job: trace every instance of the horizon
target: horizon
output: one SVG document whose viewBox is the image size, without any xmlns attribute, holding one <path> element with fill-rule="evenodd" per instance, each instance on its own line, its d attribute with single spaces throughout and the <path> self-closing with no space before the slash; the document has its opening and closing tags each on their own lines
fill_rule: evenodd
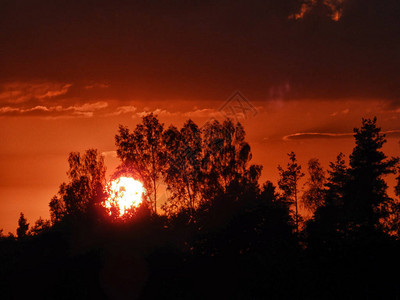
<svg viewBox="0 0 400 300">
<path fill-rule="evenodd" d="M 341 152 L 345 154 L 346 163 L 348 163 L 350 153 L 355 145 L 354 142 L 353 132 L 332 133 L 320 133 L 316 134 L 310 133 L 293 134 L 294 140 L 288 140 L 288 134 L 272 141 L 268 140 L 263 142 L 264 148 L 261 146 L 255 149 L 248 137 L 253 135 L 246 131 L 247 139 L 250 144 L 253 156 L 251 164 L 260 164 L 263 168 L 259 182 L 261 186 L 265 181 L 270 181 L 277 187 L 278 173 L 278 165 L 285 166 L 287 162 L 287 154 L 291 151 L 295 152 L 303 171 L 307 176 L 300 181 L 301 195 L 303 189 L 303 185 L 308 177 L 307 168 L 308 159 L 315 158 L 319 159 L 325 172 L 328 168 L 329 163 L 335 160 L 337 155 Z M 8 216 L 0 218 L 0 220 L 9 220 L 0 224 L 0 228 L 4 230 L 4 233 L 10 232 L 15 233 L 19 214 L 23 212 L 31 225 L 40 217 L 45 219 L 49 219 L 49 203 L 51 198 L 57 193 L 59 185 L 67 179 L 66 173 L 68 168 L 68 154 L 71 152 L 78 152 L 82 153 L 90 148 L 94 148 L 100 151 L 101 155 L 105 157 L 105 165 L 107 169 L 107 178 L 110 178 L 112 174 L 116 171 L 116 167 L 121 163 L 116 154 L 116 149 L 97 149 L 94 147 L 84 146 L 78 149 L 67 150 L 57 171 L 59 177 L 54 179 L 53 183 L 46 188 L 46 194 L 38 197 L 37 201 L 33 202 L 29 199 L 23 200 L 27 195 L 23 194 L 19 197 L 9 198 L 12 212 L 9 216 L 10 208 L 0 210 L 3 217 L 6 210 Z M 388 131 L 382 128 L 382 132 L 386 135 L 387 142 L 382 149 L 388 157 L 397 156 L 397 152 L 399 145 L 399 139 L 395 130 Z M 390 196 L 394 197 L 394 175 L 389 175 L 386 179 L 389 185 L 388 192 Z M 26 187 L 27 194 L 32 192 L 39 194 L 44 192 L 40 187 Z M 49 176 L 50 173 L 32 171 L 35 180 L 40 180 L 40 176 Z M 226 117 L 220 113 L 208 118 L 199 120 L 205 120 L 203 124 L 218 117 L 221 120 Z M 160 202 L 157 207 L 161 207 L 166 198 L 164 190 L 157 198 Z M 238 121 L 245 124 L 251 120 L 239 116 Z M 301 213 L 305 216 L 309 216 L 310 213 L 301 208 Z M 309 148 L 314 148 L 315 152 L 310 156 Z M 22 200 L 17 206 L 14 201 L 17 199 Z M 134 129 L 134 122 L 128 129 Z M 165 122 L 164 127 L 166 130 L 169 126 Z M 269 159 L 270 155 L 275 155 L 275 158 Z M 335 147 L 332 147 L 332 142 L 336 143 Z M 61 154 L 56 160 L 61 160 Z M 353 128 L 359 128 L 361 123 L 360 124 Z M 295 139 L 300 136 L 299 142 Z M 14 190 L 10 195 L 15 195 Z M 380 126 L 379 118 L 378 120 L 378 126 Z M 56 174 L 52 171 L 51 175 Z M 198 123 L 200 128 L 202 124 Z M 116 129 L 114 135 L 118 132 Z M 135 118 L 140 121 L 139 117 Z M 55 182 L 58 178 L 59 182 Z M 172 123 L 170 125 L 177 125 Z"/>
<path fill-rule="evenodd" d="M 319 157 L 324 167 L 340 152 L 349 154 L 352 148 L 351 129 L 359 126 L 362 118 L 378 117 L 378 124 L 388 133 L 387 155 L 398 155 L 397 137 L 400 126 L 400 79 L 398 72 L 400 65 L 400 41 L 397 30 L 400 25 L 396 12 L 400 9 L 398 1 L 390 0 L 385 2 L 356 0 L 308 2 L 300 1 L 239 1 L 232 3 L 226 1 L 194 3 L 117 2 L 99 1 L 95 6 L 89 3 L 41 0 L 34 3 L 20 0 L 5 2 L 0 13 L 0 63 L 2 70 L 0 77 L 0 138 L 2 142 L 0 153 L 0 228 L 14 232 L 19 212 L 24 211 L 31 223 L 39 217 L 48 217 L 48 203 L 66 177 L 68 152 L 96 148 L 107 154 L 106 161 L 110 174 L 117 163 L 111 155 L 115 149 L 114 138 L 120 123 L 132 128 L 146 112 L 155 112 L 167 126 L 172 123 L 179 127 L 189 117 L 200 125 L 212 117 L 222 118 L 220 109 L 237 92 L 250 103 L 247 119 L 242 119 L 253 154 L 253 162 L 264 165 L 263 179 L 277 180 L 277 164 L 285 164 L 287 152 L 295 150 L 303 167 L 311 157 Z"/>
</svg>

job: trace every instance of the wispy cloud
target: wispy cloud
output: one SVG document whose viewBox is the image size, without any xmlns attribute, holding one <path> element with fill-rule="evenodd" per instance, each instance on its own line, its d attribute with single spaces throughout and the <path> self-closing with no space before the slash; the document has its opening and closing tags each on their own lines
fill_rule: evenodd
<svg viewBox="0 0 400 300">
<path fill-rule="evenodd" d="M 69 110 L 81 112 L 85 112 L 99 110 L 108 107 L 108 103 L 104 101 L 98 101 L 100 102 L 90 103 L 86 103 L 82 105 L 71 106 L 65 109 L 68 110 Z"/>
<path fill-rule="evenodd" d="M 346 138 L 353 137 L 355 133 L 351 132 L 341 133 L 333 133 L 311 132 L 303 132 L 301 133 L 296 133 L 287 135 L 283 137 L 283 140 L 287 141 L 292 140 L 297 140 L 316 139 L 331 139 Z M 382 131 L 382 134 L 384 134 L 387 136 L 399 136 L 400 134 L 400 130 L 390 130 L 386 131 Z"/>
<path fill-rule="evenodd" d="M 196 110 L 183 113 L 183 116 L 191 118 L 202 117 L 202 118 L 207 117 L 211 117 L 219 113 L 219 111 L 215 109 L 206 108 L 204 109 L 196 109 Z"/>
<path fill-rule="evenodd" d="M 130 105 L 126 106 L 120 106 L 115 109 L 116 110 L 112 112 L 107 114 L 107 116 L 118 116 L 120 115 L 132 113 L 132 114 L 137 111 L 137 107 Z"/>
<path fill-rule="evenodd" d="M 308 132 L 303 132 L 301 133 L 296 133 L 287 135 L 283 137 L 283 140 L 291 140 L 310 139 L 328 139 L 341 138 L 352 137 L 354 133 L 328 133 Z"/>
<path fill-rule="evenodd" d="M 141 112 L 137 112 L 136 115 L 138 117 L 143 117 L 151 113 L 152 113 L 159 116 L 166 117 L 168 117 L 179 116 L 183 114 L 180 112 L 173 112 L 163 109 L 158 108 L 152 111 L 150 110 L 145 110 Z"/>
<path fill-rule="evenodd" d="M 13 107 L 8 106 L 0 107 L 0 116 L 27 116 L 52 117 L 56 118 L 65 117 L 93 117 L 95 112 L 103 109 L 107 107 L 108 103 L 104 101 L 89 103 L 85 103 L 81 105 L 76 105 L 72 106 L 64 107 L 60 105 L 54 106 L 46 106 L 40 105 L 32 107 L 25 108 Z"/>
<path fill-rule="evenodd" d="M 31 100 L 41 100 L 48 99 L 63 95 L 67 93 L 72 85 L 71 83 L 48 82 L 35 83 L 29 82 L 14 82 L 10 83 L 7 83 L 0 86 L 0 102 L 7 103 L 11 103 L 15 104 L 27 102 Z"/>
<path fill-rule="evenodd" d="M 349 113 L 351 111 L 349 110 L 351 109 L 347 108 L 341 111 L 336 111 L 331 114 L 332 117 L 339 115 L 345 115 Z"/>
<path fill-rule="evenodd" d="M 156 110 L 145 109 L 142 111 L 136 113 L 135 116 L 140 118 L 150 113 L 152 113 L 161 117 L 174 117 L 197 118 L 206 118 L 215 117 L 222 114 L 219 110 L 210 108 L 204 108 L 202 109 L 194 108 L 194 110 L 188 111 L 178 111 L 174 112 L 164 109 L 157 108 Z"/>
<path fill-rule="evenodd" d="M 102 89 L 109 88 L 110 86 L 110 84 L 104 83 L 93 83 L 88 85 L 87 85 L 83 88 L 88 89 Z"/>
</svg>

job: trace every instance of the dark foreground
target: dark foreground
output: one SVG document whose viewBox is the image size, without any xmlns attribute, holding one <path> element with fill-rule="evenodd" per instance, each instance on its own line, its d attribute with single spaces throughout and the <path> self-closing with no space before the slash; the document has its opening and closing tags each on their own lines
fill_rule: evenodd
<svg viewBox="0 0 400 300">
<path fill-rule="evenodd" d="M 400 295 L 399 275 L 400 259 L 400 242 L 385 235 L 360 234 L 341 241 L 331 241 L 313 245 L 308 241 L 308 245 L 293 234 L 289 225 L 279 221 L 279 208 L 264 207 L 263 218 L 254 208 L 240 205 L 234 213 L 213 219 L 208 218 L 207 223 L 186 223 L 178 219 L 172 222 L 160 217 L 152 217 L 127 224 L 112 225 L 60 224 L 38 235 L 18 240 L 3 238 L 0 243 L 0 299 L 42 298 L 47 299 L 271 299 L 398 299 Z"/>
</svg>

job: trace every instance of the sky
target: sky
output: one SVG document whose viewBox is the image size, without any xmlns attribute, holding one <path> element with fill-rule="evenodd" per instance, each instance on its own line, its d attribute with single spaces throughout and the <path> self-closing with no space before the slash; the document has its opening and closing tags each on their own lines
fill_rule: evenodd
<svg viewBox="0 0 400 300">
<path fill-rule="evenodd" d="M 104 154 L 109 175 L 118 163 L 115 153 L 114 137 L 120 123 L 133 129 L 145 113 L 154 112 L 166 126 L 173 124 L 180 126 L 191 117 L 200 127 L 213 117 L 221 120 L 228 115 L 244 124 L 253 155 L 253 162 L 264 165 L 262 180 L 277 181 L 277 164 L 287 164 L 287 152 L 294 150 L 305 171 L 307 160 L 318 157 L 326 168 L 340 151 L 349 154 L 354 146 L 352 129 L 360 126 L 362 118 L 378 117 L 378 124 L 387 135 L 386 154 L 392 157 L 399 154 L 400 122 L 400 2 L 393 0 L 323 0 L 169 1 L 131 1 L 1 0 L 0 27 L 0 228 L 14 233 L 20 212 L 24 212 L 31 224 L 40 217 L 49 218 L 48 203 L 66 177 L 68 152 L 96 148 Z"/>
</svg>

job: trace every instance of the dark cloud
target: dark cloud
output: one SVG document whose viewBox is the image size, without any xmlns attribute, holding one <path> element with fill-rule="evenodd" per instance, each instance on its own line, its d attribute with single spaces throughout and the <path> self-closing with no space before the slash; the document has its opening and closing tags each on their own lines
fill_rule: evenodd
<svg viewBox="0 0 400 300">
<path fill-rule="evenodd" d="M 268 99 L 273 88 L 290 85 L 290 90 L 284 90 L 286 98 L 377 98 L 395 101 L 400 98 L 400 77 L 398 73 L 400 65 L 400 2 L 396 0 L 307 1 L 313 5 L 299 18 L 289 18 L 302 10 L 303 1 L 255 1 L 113 1 L 7 0 L 2 2 L 0 13 L 0 64 L 2 68 L 0 81 L 28 81 L 33 79 L 52 80 L 63 82 L 81 83 L 85 86 L 92 86 L 91 82 L 101 82 L 109 87 L 108 92 L 122 98 L 127 95 L 149 99 L 224 99 L 235 90 L 239 89 L 252 99 Z"/>
</svg>

